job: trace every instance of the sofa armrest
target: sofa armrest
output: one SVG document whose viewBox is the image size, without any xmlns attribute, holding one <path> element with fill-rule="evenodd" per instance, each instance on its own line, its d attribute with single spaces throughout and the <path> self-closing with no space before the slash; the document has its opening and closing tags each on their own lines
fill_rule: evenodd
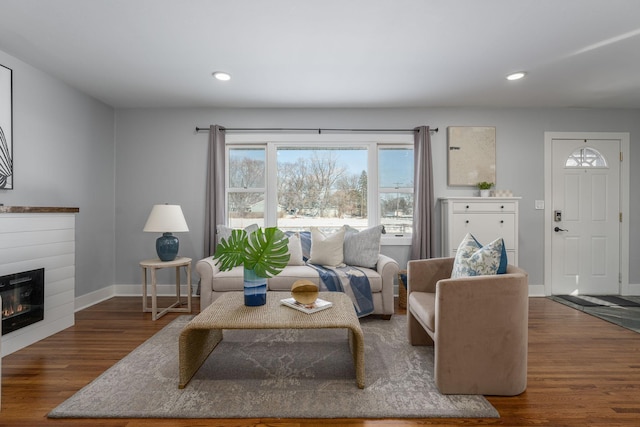
<svg viewBox="0 0 640 427">
<path fill-rule="evenodd" d="M 200 301 L 201 311 L 213 302 L 212 287 L 212 282 L 213 278 L 220 270 L 211 256 L 199 260 L 196 264 L 196 270 L 200 277 Z"/>
<path fill-rule="evenodd" d="M 379 254 L 376 266 L 376 270 L 382 278 L 382 303 L 383 315 L 388 316 L 394 313 L 394 289 L 395 279 L 399 270 L 399 264 L 392 258 L 383 254 Z"/>
<path fill-rule="evenodd" d="M 414 260 L 409 261 L 407 265 L 408 294 L 414 291 L 436 293 L 436 285 L 438 281 L 450 278 L 454 262 L 454 258 L 437 258 Z"/>
</svg>

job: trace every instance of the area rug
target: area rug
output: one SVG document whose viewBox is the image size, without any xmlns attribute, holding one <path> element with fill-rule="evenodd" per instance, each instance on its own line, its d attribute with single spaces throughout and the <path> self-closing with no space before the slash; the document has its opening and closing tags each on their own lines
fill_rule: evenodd
<svg viewBox="0 0 640 427">
<path fill-rule="evenodd" d="M 482 395 L 441 395 L 433 381 L 433 348 L 409 346 L 406 334 L 406 316 L 394 315 L 390 321 L 373 318 L 361 319 L 365 340 L 366 389 L 357 389 L 353 361 L 349 350 L 346 330 L 277 330 L 225 331 L 223 339 L 183 391 L 178 389 L 178 335 L 191 316 L 180 316 L 99 377 L 49 413 L 50 418 L 414 418 L 469 417 L 496 418 L 500 415 Z"/>
<path fill-rule="evenodd" d="M 640 296 L 590 296 L 582 295 L 578 296 L 562 295 L 558 295 L 549 297 L 550 299 L 604 320 L 633 331 L 640 333 Z"/>
</svg>

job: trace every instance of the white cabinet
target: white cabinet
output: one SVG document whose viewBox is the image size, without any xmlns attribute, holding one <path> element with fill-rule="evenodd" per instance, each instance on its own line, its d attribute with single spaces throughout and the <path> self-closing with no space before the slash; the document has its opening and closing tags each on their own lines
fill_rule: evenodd
<svg viewBox="0 0 640 427">
<path fill-rule="evenodd" d="M 455 256 L 457 248 L 467 233 L 471 233 L 480 243 L 484 245 L 500 237 L 504 239 L 509 264 L 518 265 L 518 209 L 519 197 L 470 197 L 466 198 L 460 197 L 440 198 L 441 206 L 442 228 L 442 256 Z"/>
</svg>

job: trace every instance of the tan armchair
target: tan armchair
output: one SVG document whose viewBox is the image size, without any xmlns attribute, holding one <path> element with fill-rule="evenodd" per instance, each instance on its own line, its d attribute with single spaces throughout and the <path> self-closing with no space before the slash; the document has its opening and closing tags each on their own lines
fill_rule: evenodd
<svg viewBox="0 0 640 427">
<path fill-rule="evenodd" d="M 454 258 L 436 258 L 431 259 L 408 261 L 407 315 L 409 340 L 412 345 L 434 345 L 434 374 L 436 384 L 442 394 L 518 395 L 526 389 L 527 377 L 528 327 L 528 274 L 523 270 L 509 264 L 506 274 L 491 276 L 479 276 L 450 279 Z"/>
</svg>

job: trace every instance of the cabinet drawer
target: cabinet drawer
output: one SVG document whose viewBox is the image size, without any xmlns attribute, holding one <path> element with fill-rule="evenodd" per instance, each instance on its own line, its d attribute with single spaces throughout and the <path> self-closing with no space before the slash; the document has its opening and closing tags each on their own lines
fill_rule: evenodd
<svg viewBox="0 0 640 427">
<path fill-rule="evenodd" d="M 477 213 L 485 212 L 489 213 L 504 212 L 515 212 L 516 208 L 516 202 L 472 202 L 453 202 L 453 213 L 474 212 L 479 212 Z"/>
<path fill-rule="evenodd" d="M 484 245 L 498 238 L 503 238 L 507 249 L 511 249 L 515 248 L 515 218 L 514 214 L 495 215 L 475 214 L 458 214 L 452 216 L 451 231 L 451 237 L 452 249 L 456 249 L 467 233 L 471 233 L 480 243 Z"/>
</svg>

